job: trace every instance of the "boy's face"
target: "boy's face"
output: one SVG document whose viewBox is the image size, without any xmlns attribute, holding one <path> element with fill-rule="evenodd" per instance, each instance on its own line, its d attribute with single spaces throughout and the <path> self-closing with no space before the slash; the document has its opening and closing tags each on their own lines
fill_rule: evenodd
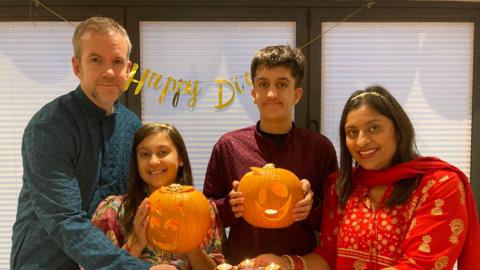
<svg viewBox="0 0 480 270">
<path fill-rule="evenodd" d="M 295 80 L 290 69 L 284 66 L 277 66 L 270 68 L 261 65 L 257 70 L 255 79 L 254 80 L 254 87 L 251 92 L 254 103 L 258 106 L 260 114 L 260 121 L 273 123 L 278 122 L 292 122 L 292 109 L 297 104 L 301 97 L 304 89 L 295 87 Z"/>
</svg>

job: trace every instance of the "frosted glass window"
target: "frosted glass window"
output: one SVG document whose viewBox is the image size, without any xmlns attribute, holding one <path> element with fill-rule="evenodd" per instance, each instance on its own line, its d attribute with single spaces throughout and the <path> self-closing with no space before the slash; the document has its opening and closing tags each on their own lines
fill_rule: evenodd
<svg viewBox="0 0 480 270">
<path fill-rule="evenodd" d="M 72 47 L 71 43 L 74 27 L 64 22 L 0 22 L 0 162 L 0 269 L 9 269 L 9 260 L 11 245 L 12 228 L 16 215 L 18 195 L 22 186 L 22 180 L 23 170 L 21 156 L 21 143 L 23 131 L 33 114 L 45 104 L 56 97 L 73 90 L 78 85 L 78 81 L 72 71 L 71 66 Z"/>
<path fill-rule="evenodd" d="M 355 90 L 362 89 L 373 84 L 379 84 L 390 90 L 407 112 L 415 127 L 418 147 L 423 156 L 433 155 L 437 156 L 459 167 L 466 175 L 470 175 L 472 108 L 473 48 L 474 40 L 474 24 L 466 22 L 406 22 L 394 23 L 372 22 L 352 22 L 339 24 L 325 35 L 322 40 L 322 97 L 321 112 L 322 120 L 321 131 L 333 141 L 338 153 L 339 149 L 338 131 L 341 112 L 347 99 Z M 322 24 L 322 29 L 328 29 L 335 23 L 331 22 Z"/>
<path fill-rule="evenodd" d="M 268 45 L 295 45 L 295 22 L 246 22 L 224 21 L 206 22 L 190 21 L 150 22 L 140 22 L 141 69 L 143 75 L 146 69 L 150 67 L 150 74 L 156 73 L 164 75 L 157 85 L 159 89 L 155 89 L 153 78 L 150 88 L 146 84 L 141 91 L 142 122 L 160 121 L 174 124 L 182 134 L 187 145 L 191 161 L 195 184 L 201 190 L 203 186 L 205 172 L 213 146 L 223 133 L 256 123 L 259 118 L 258 110 L 252 101 L 250 93 L 251 87 L 245 81 L 245 72 L 250 72 L 250 63 L 255 51 Z M 196 106 L 188 107 L 189 95 L 180 95 L 177 107 L 172 107 L 173 93 L 168 91 L 162 104 L 158 101 L 167 82 L 168 75 L 176 80 L 198 80 L 201 91 L 196 100 Z M 217 79 L 228 79 L 235 89 L 233 77 L 237 77 L 238 89 L 244 89 L 235 93 L 235 98 L 230 105 L 222 109 L 214 108 L 219 104 Z M 231 97 L 231 88 L 223 86 L 223 104 Z"/>
</svg>

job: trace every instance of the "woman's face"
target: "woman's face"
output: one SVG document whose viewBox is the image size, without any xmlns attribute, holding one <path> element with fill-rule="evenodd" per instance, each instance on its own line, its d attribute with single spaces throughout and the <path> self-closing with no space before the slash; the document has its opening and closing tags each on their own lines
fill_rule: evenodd
<svg viewBox="0 0 480 270">
<path fill-rule="evenodd" d="M 347 114 L 345 126 L 346 140 L 347 147 L 352 156 L 364 169 L 373 170 L 379 170 L 384 169 L 390 166 L 394 155 L 397 149 L 397 142 L 395 129 L 391 120 L 374 110 L 369 105 L 363 105 L 351 111 Z"/>
<path fill-rule="evenodd" d="M 184 164 L 179 158 L 177 150 L 166 133 L 160 132 L 148 136 L 138 145 L 136 151 L 139 173 L 144 182 L 147 184 L 149 194 L 161 187 L 169 185 L 172 183 L 176 182 L 178 168 Z"/>
</svg>

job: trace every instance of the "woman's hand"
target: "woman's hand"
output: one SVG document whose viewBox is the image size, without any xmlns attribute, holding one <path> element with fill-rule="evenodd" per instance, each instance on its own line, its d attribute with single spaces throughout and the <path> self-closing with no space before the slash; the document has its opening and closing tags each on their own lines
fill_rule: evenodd
<svg viewBox="0 0 480 270">
<path fill-rule="evenodd" d="M 293 209 L 293 217 L 295 221 L 300 221 L 305 220 L 308 216 L 312 207 L 313 201 L 313 193 L 311 190 L 309 181 L 305 179 L 302 179 L 301 181 L 303 192 L 304 190 L 304 198 L 296 203 Z"/>
<path fill-rule="evenodd" d="M 229 194 L 230 199 L 229 202 L 232 208 L 232 212 L 233 212 L 235 217 L 237 218 L 242 217 L 245 209 L 244 208 L 244 197 L 242 192 L 238 192 L 237 190 L 239 183 L 240 182 L 235 180 L 232 184 L 233 187 Z"/>
<path fill-rule="evenodd" d="M 175 266 L 167 264 L 163 264 L 159 265 L 156 265 L 149 268 L 149 270 L 177 270 L 177 268 Z"/>
<path fill-rule="evenodd" d="M 149 199 L 145 198 L 137 208 L 134 218 L 133 222 L 134 232 L 129 238 L 127 242 L 127 250 L 133 255 L 138 257 L 141 253 L 148 243 L 146 236 L 146 232 L 149 222 L 148 214 L 149 208 Z"/>
<path fill-rule="evenodd" d="M 272 263 L 274 263 L 280 266 L 280 270 L 290 270 L 289 268 L 289 264 L 288 259 L 281 256 L 273 255 L 275 254 L 263 254 L 261 255 L 260 255 L 255 258 L 255 262 L 256 266 L 266 266 Z"/>
</svg>

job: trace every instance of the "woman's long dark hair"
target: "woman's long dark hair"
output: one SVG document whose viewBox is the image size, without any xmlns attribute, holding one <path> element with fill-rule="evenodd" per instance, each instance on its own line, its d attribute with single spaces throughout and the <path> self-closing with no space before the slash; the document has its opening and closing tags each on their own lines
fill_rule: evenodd
<svg viewBox="0 0 480 270">
<path fill-rule="evenodd" d="M 148 136 L 159 133 L 164 133 L 169 137 L 177 151 L 180 159 L 184 164 L 178 168 L 176 183 L 184 185 L 193 185 L 193 178 L 190 163 L 186 146 L 182 137 L 178 130 L 173 125 L 161 123 L 149 123 L 141 127 L 135 134 L 132 148 L 130 172 L 128 179 L 128 189 L 126 198 L 124 202 L 124 215 L 121 223 L 127 234 L 133 232 L 133 221 L 137 208 L 147 195 L 147 186 L 140 176 L 138 168 L 137 149 L 138 145 Z"/>
<path fill-rule="evenodd" d="M 392 158 L 391 165 L 393 165 L 412 160 L 419 156 L 415 141 L 415 134 L 413 126 L 408 116 L 401 106 L 397 101 L 387 90 L 380 86 L 371 86 L 363 90 L 356 91 L 352 94 L 346 103 L 342 113 L 339 129 L 340 139 L 340 169 L 337 184 L 336 191 L 339 198 L 340 206 L 344 207 L 353 190 L 352 170 L 353 164 L 353 158 L 346 145 L 346 136 L 345 127 L 347 115 L 353 110 L 360 108 L 360 106 L 365 105 L 386 117 L 393 123 L 395 129 L 397 142 L 397 150 Z M 418 184 L 418 179 L 403 179 L 395 183 L 393 191 L 390 197 L 386 200 L 386 205 L 390 207 L 404 203 L 411 194 Z"/>
</svg>

